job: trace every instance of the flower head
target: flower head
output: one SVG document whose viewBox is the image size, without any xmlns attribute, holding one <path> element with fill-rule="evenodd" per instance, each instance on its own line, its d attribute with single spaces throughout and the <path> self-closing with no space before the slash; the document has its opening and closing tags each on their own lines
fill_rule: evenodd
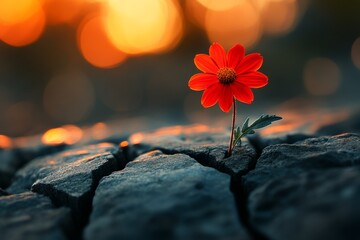
<svg viewBox="0 0 360 240">
<path fill-rule="evenodd" d="M 222 46 L 218 43 L 214 43 L 210 46 L 209 55 L 203 54 L 195 55 L 194 62 L 198 69 L 203 72 L 193 75 L 190 79 L 188 85 L 192 90 L 199 91 L 205 90 L 202 96 L 201 104 L 207 108 L 213 106 L 218 102 L 221 110 L 227 112 L 231 109 L 234 98 L 241 102 L 248 104 L 251 104 L 254 98 L 251 88 L 260 88 L 268 84 L 268 77 L 262 73 L 258 72 L 263 62 L 263 57 L 258 53 L 249 54 L 245 56 L 245 51 L 244 47 L 238 44 L 232 47 L 227 54 Z"/>
</svg>

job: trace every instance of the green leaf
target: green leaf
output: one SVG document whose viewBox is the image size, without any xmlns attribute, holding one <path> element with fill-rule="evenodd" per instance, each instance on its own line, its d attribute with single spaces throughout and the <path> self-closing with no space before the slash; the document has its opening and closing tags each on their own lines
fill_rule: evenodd
<svg viewBox="0 0 360 240">
<path fill-rule="evenodd" d="M 241 134 L 240 129 L 241 128 L 237 127 L 234 132 L 234 139 L 238 138 L 240 135 Z"/>
<path fill-rule="evenodd" d="M 259 129 L 267 126 L 271 124 L 273 123 L 271 122 L 277 121 L 282 119 L 281 117 L 274 115 L 261 115 L 255 122 L 251 124 L 249 128 L 252 129 Z"/>
<path fill-rule="evenodd" d="M 235 138 L 233 141 L 233 147 L 237 146 L 237 145 L 241 146 L 241 137 L 237 137 L 239 138 Z"/>
<path fill-rule="evenodd" d="M 247 135 L 253 134 L 255 133 L 254 129 L 259 129 L 267 126 L 271 124 L 272 122 L 277 121 L 282 119 L 281 117 L 274 115 L 262 115 L 249 126 L 249 118 L 246 118 L 246 119 L 241 128 L 241 130 L 239 126 L 234 130 L 233 147 L 237 146 L 237 145 L 241 146 L 241 138 Z"/>
<path fill-rule="evenodd" d="M 242 134 L 240 128 L 241 127 L 237 127 L 234 131 L 234 135 L 233 146 L 235 146 L 238 144 L 239 140 L 241 145 L 241 140 Z"/>
<path fill-rule="evenodd" d="M 237 138 L 239 139 L 235 142 L 234 146 L 238 146 L 236 145 L 241 146 L 242 140 L 241 142 L 241 138 Z"/>
<path fill-rule="evenodd" d="M 249 117 L 247 117 L 242 126 L 241 131 L 244 132 L 245 132 L 245 131 L 248 127 Z"/>
<path fill-rule="evenodd" d="M 252 130 L 248 130 L 246 134 L 246 135 L 250 135 L 255 133 L 255 131 L 251 129 Z"/>
</svg>

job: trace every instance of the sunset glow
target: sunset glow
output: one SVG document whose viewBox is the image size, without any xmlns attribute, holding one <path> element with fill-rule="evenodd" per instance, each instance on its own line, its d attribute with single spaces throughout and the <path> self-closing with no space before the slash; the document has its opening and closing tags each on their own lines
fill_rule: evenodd
<svg viewBox="0 0 360 240">
<path fill-rule="evenodd" d="M 11 137 L 10 139 L 9 137 L 4 135 L 0 135 L 0 149 L 6 149 L 11 148 L 13 144 L 12 143 Z"/>
<path fill-rule="evenodd" d="M 175 45 L 181 36 L 183 25 L 181 16 L 178 7 L 173 1 L 157 0 L 109 0 L 105 22 L 108 35 L 115 46 L 120 50 L 129 54 L 155 53 L 170 49 Z"/>
<path fill-rule="evenodd" d="M 80 141 L 83 135 L 83 131 L 78 127 L 74 125 L 66 125 L 58 128 L 54 128 L 49 130 L 44 133 L 41 139 L 44 144 L 49 145 L 54 145 L 67 144 L 69 145 L 74 144 L 79 141 Z"/>
<path fill-rule="evenodd" d="M 60 24 L 69 26 L 77 30 L 77 44 L 80 52 L 85 60 L 90 64 L 99 68 L 115 68 L 132 55 L 157 54 L 166 52 L 175 48 L 186 33 L 186 20 L 195 24 L 206 34 L 210 42 L 218 42 L 227 47 L 239 42 L 246 47 L 253 46 L 258 43 L 264 34 L 277 35 L 289 32 L 295 25 L 299 17 L 300 7 L 299 0 L 225 0 L 221 1 L 213 0 L 188 0 L 183 4 L 178 0 L 40 0 L 0 0 L 0 41 L 15 47 L 21 47 L 36 42 L 47 28 Z"/>
<path fill-rule="evenodd" d="M 91 130 L 92 138 L 97 139 L 102 139 L 108 136 L 109 130 L 106 124 L 102 122 L 99 122 L 95 124 L 91 127 Z"/>
<path fill-rule="evenodd" d="M 1 0 L 0 3 L 0 23 L 2 23 L 6 25 L 11 25 L 16 24 L 27 21 L 29 19 L 34 15 L 35 15 L 39 12 L 41 8 L 41 3 L 37 0 Z"/>
<path fill-rule="evenodd" d="M 224 11 L 216 11 L 208 10 L 205 21 L 205 28 L 208 36 L 211 42 L 218 42 L 225 46 L 223 47 L 229 48 L 233 45 L 237 43 L 241 43 L 246 47 L 252 46 L 260 39 L 262 32 L 260 15 L 253 5 L 247 1 L 242 1 L 239 5 Z M 241 19 L 238 17 L 241 16 Z"/>
<path fill-rule="evenodd" d="M 275 35 L 286 33 L 292 29 L 296 22 L 299 13 L 299 9 L 298 5 L 297 0 L 258 0 L 258 5 L 261 15 L 263 28 L 264 32 Z"/>
<path fill-rule="evenodd" d="M 43 7 L 46 13 L 47 21 L 50 24 L 73 23 L 71 22 L 80 14 L 82 9 L 84 8 L 86 1 L 82 0 L 42 0 L 43 2 Z"/>
<path fill-rule="evenodd" d="M 12 46 L 18 47 L 27 45 L 36 41 L 40 37 L 44 30 L 45 24 L 45 15 L 41 8 L 36 10 L 39 10 L 25 20 L 16 22 L 11 24 L 0 23 L 2 29 L 0 32 L 0 40 Z"/>
<path fill-rule="evenodd" d="M 123 141 L 118 145 L 122 148 L 124 148 L 128 147 L 129 143 L 128 141 Z"/>
<path fill-rule="evenodd" d="M 92 17 L 88 19 L 79 27 L 78 32 L 78 41 L 79 47 L 85 59 L 94 66 L 106 68 L 115 66 L 122 62 L 126 59 L 126 54 L 115 48 L 108 38 L 104 29 L 102 18 L 97 16 L 98 17 Z"/>
</svg>

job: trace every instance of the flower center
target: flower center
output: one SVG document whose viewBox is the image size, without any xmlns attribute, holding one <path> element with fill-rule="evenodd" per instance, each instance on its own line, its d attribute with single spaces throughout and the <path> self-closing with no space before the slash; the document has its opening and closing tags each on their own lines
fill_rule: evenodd
<svg viewBox="0 0 360 240">
<path fill-rule="evenodd" d="M 220 68 L 217 73 L 217 77 L 218 77 L 220 83 L 225 84 L 229 84 L 235 81 L 236 77 L 236 73 L 234 69 L 226 67 L 222 68 Z"/>
</svg>

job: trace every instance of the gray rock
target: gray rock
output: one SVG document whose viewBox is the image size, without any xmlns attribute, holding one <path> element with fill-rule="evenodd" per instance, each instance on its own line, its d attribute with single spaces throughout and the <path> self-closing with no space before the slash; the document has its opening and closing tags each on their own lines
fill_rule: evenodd
<svg viewBox="0 0 360 240">
<path fill-rule="evenodd" d="M 312 169 L 321 169 L 336 168 L 356 165 L 360 165 L 360 135 L 354 134 L 344 134 L 331 137 L 326 137 L 312 138 L 292 144 L 285 144 L 273 145 L 266 147 L 257 162 L 255 171 L 250 172 L 244 179 L 246 180 L 246 187 L 249 191 L 257 186 L 265 183 L 265 182 L 278 176 L 286 176 Z"/>
<path fill-rule="evenodd" d="M 255 147 L 258 152 L 262 152 L 264 148 L 271 145 L 282 144 L 291 144 L 295 143 L 299 141 L 302 141 L 309 138 L 313 138 L 317 136 L 313 135 L 300 133 L 293 133 L 291 134 L 285 134 L 278 137 L 261 137 L 257 134 L 251 135 L 248 136 L 248 140 L 251 144 L 251 145 Z"/>
<path fill-rule="evenodd" d="M 316 170 L 312 170 L 286 177 L 279 177 L 274 180 L 268 182 L 264 185 L 253 191 L 248 200 L 249 204 L 250 222 L 257 230 L 270 239 L 289 240 L 287 239 L 298 240 L 316 240 L 320 239 L 335 240 L 360 239 L 360 168 L 358 167 L 349 167 L 340 169 L 329 169 L 325 171 Z"/>
<path fill-rule="evenodd" d="M 129 163 L 125 169 L 102 179 L 96 191 L 93 203 L 93 210 L 89 224 L 85 231 L 85 239 L 208 239 L 249 239 L 245 231 L 238 221 L 237 211 L 233 197 L 229 189 L 230 181 L 229 177 L 211 168 L 202 166 L 193 159 L 183 154 L 165 155 L 158 150 L 138 157 L 134 162 Z"/>
<path fill-rule="evenodd" d="M 242 177 L 242 186 L 248 198 L 247 202 L 249 223 L 259 233 L 270 239 L 359 239 L 360 235 L 359 229 L 360 225 L 360 208 L 358 204 L 360 197 L 360 136 L 355 134 L 343 134 L 338 136 L 313 138 L 291 144 L 272 145 L 265 148 L 254 170 Z"/>
<path fill-rule="evenodd" d="M 0 225 L 1 239 L 21 240 L 26 239 L 32 240 L 47 239 L 67 239 L 74 231 L 73 222 L 71 218 L 70 209 L 66 208 L 54 208 L 50 200 L 46 197 L 29 192 L 19 194 L 0 197 Z"/>
<path fill-rule="evenodd" d="M 10 185 L 11 181 L 12 178 L 16 171 L 21 165 L 22 163 L 17 156 L 14 150 L 4 149 L 0 149 L 0 187 L 5 188 Z"/>
<path fill-rule="evenodd" d="M 132 149 L 136 152 L 132 154 L 134 157 L 152 150 L 159 150 L 167 154 L 171 154 L 180 153 L 188 155 L 204 165 L 215 168 L 232 176 L 245 174 L 251 169 L 257 158 L 257 154 L 254 148 L 245 141 L 241 147 L 236 147 L 231 157 L 225 158 L 230 134 L 229 132 L 223 129 L 212 129 L 208 127 L 200 125 L 195 125 L 191 126 L 181 126 L 169 127 L 165 129 L 160 129 L 154 132 L 148 133 L 136 133 L 130 136 L 130 143 L 133 143 Z"/>
<path fill-rule="evenodd" d="M 8 187 L 11 183 L 11 181 L 14 176 L 16 171 L 35 158 L 57 152 L 64 149 L 66 145 L 52 146 L 45 146 L 42 144 L 37 142 L 31 144 L 31 146 L 9 149 L 0 149 L 0 187 L 4 188 Z M 29 142 L 33 140 L 31 136 L 27 139 Z"/>
<path fill-rule="evenodd" d="M 80 217 L 83 213 L 88 211 L 91 205 L 91 200 L 99 180 L 104 176 L 108 175 L 112 172 L 124 167 L 126 163 L 120 152 L 119 148 L 113 144 L 103 143 L 84 147 L 63 152 L 50 156 L 34 160 L 17 173 L 14 181 L 7 191 L 13 193 L 31 190 L 48 196 L 52 199 L 53 203 L 59 206 L 69 206 L 74 212 L 75 216 Z"/>
</svg>

